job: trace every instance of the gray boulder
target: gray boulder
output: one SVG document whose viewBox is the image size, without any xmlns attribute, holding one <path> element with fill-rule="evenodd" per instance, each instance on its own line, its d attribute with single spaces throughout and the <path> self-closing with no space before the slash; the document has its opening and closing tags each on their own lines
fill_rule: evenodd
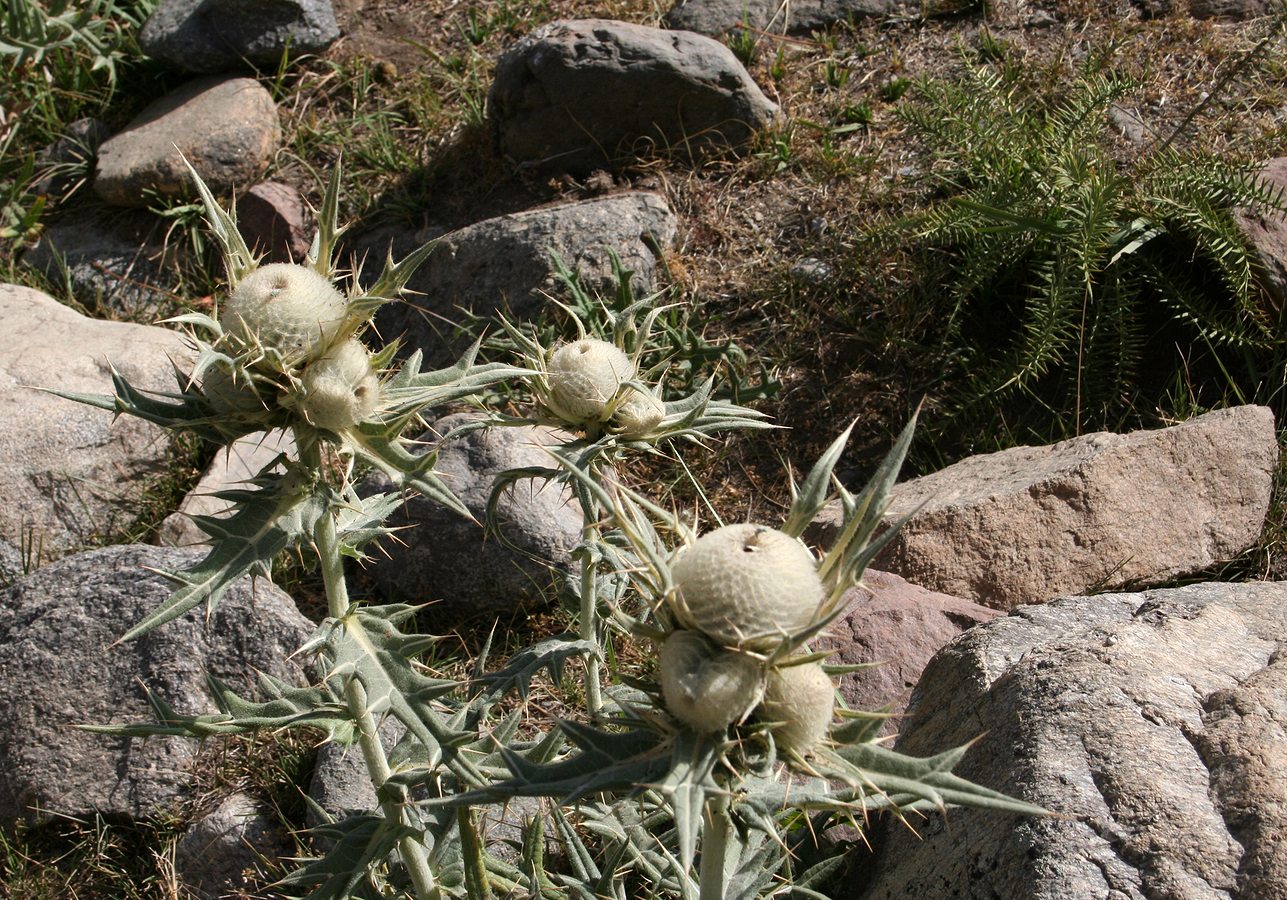
<svg viewBox="0 0 1287 900">
<path fill-rule="evenodd" d="M 161 0 L 140 32 L 140 44 L 145 53 L 177 69 L 195 73 L 213 73 L 258 68 L 274 69 L 288 48 L 292 57 L 324 50 L 340 36 L 332 4 L 327 0 Z"/>
<path fill-rule="evenodd" d="M 111 366 L 139 388 L 156 392 L 175 389 L 172 363 L 189 357 L 180 335 L 162 328 L 87 318 L 40 292 L 24 287 L 0 284 L 0 328 L 8 339 L 0 356 L 0 434 L 5 435 L 0 460 L 0 487 L 8 500 L 0 509 L 0 537 L 16 547 L 27 547 L 34 558 L 51 558 L 101 540 L 137 517 L 137 501 L 150 479 L 165 473 L 170 453 L 165 433 L 155 426 L 54 396 L 41 389 L 103 394 L 112 393 Z"/>
<path fill-rule="evenodd" d="M 387 304 L 376 319 L 381 334 L 391 338 L 403 334 L 409 346 L 423 349 L 428 360 L 439 365 L 452 360 L 463 347 L 451 345 L 434 330 L 444 321 L 459 319 L 463 308 L 483 317 L 501 310 L 514 319 L 532 318 L 547 302 L 546 291 L 559 295 L 552 255 L 557 255 L 569 268 L 580 272 L 586 287 L 613 295 L 611 255 L 615 253 L 625 268 L 633 272 L 636 292 L 646 293 L 656 282 L 657 256 L 674 244 L 678 221 L 663 198 L 655 194 L 631 192 L 543 208 L 485 220 L 447 234 L 408 284 L 412 294 L 409 303 Z M 415 240 L 395 243 L 393 253 L 398 258 L 418 246 Z M 369 257 L 383 263 L 386 247 L 374 247 Z"/>
<path fill-rule="evenodd" d="M 1287 887 L 1287 655 L 1287 586 L 1273 583 L 1209 584 L 1140 593 L 1068 598 L 1017 612 L 970 630 L 943 650 L 927 668 L 916 691 L 897 745 L 900 751 L 923 756 L 977 739 L 956 769 L 957 774 L 1062 814 L 1048 819 L 958 809 L 914 823 L 920 837 L 893 825 L 877 854 L 864 898 L 947 897 L 996 900 L 1063 900 L 1067 898 L 1255 900 L 1284 897 Z"/>
<path fill-rule="evenodd" d="M 919 17 L 927 13 L 925 3 L 908 0 L 798 0 L 787 5 L 777 0 L 678 0 L 665 17 L 666 24 L 671 28 L 688 30 L 711 36 L 720 36 L 741 26 L 778 33 L 805 34 L 842 22 L 864 18 L 914 15 Z"/>
<path fill-rule="evenodd" d="M 274 101 L 268 91 L 253 79 L 212 77 L 193 80 L 145 108 L 126 128 L 100 146 L 94 185 L 95 192 L 109 205 L 141 207 L 156 203 L 158 199 L 196 195 L 184 159 L 188 160 L 215 194 L 227 194 L 235 187 L 248 187 L 258 181 L 281 142 L 281 130 Z"/>
<path fill-rule="evenodd" d="M 829 663 L 849 665 L 874 664 L 869 668 L 844 675 L 838 686 L 849 708 L 870 711 L 888 707 L 892 714 L 901 714 L 926 665 L 939 650 L 965 630 L 999 616 L 999 612 L 959 598 L 918 587 L 891 573 L 869 570 L 863 575 L 862 584 L 852 591 L 847 612 L 813 642 L 814 649 L 835 649 Z M 898 729 L 898 719 L 890 719 L 883 731 L 891 734 Z"/>
<path fill-rule="evenodd" d="M 502 152 L 525 166 L 582 174 L 622 160 L 666 150 L 693 157 L 710 150 L 741 147 L 776 118 L 778 108 L 760 90 L 730 50 L 720 42 L 689 32 L 669 31 L 608 20 L 591 19 L 550 23 L 524 38 L 499 61 L 487 104 Z"/>
<path fill-rule="evenodd" d="M 158 218 L 143 210 L 125 209 L 96 205 L 75 209 L 48 227 L 34 247 L 22 255 L 21 262 L 45 275 L 51 282 L 67 289 L 83 307 L 133 321 L 153 322 L 172 307 L 180 285 L 178 248 L 165 242 L 165 228 Z"/>
<path fill-rule="evenodd" d="M 888 520 L 912 515 L 875 564 L 923 586 L 1001 609 L 1098 588 L 1155 583 L 1211 567 L 1244 551 L 1258 539 L 1271 498 L 1278 451 L 1272 412 L 1264 407 L 1248 406 L 1210 412 L 1173 427 L 1122 435 L 1098 432 L 1044 447 L 1021 447 L 967 459 L 931 475 L 896 486 Z"/>
<path fill-rule="evenodd" d="M 201 608 L 132 642 L 115 644 L 121 634 L 169 597 L 174 585 L 150 569 L 180 569 L 201 557 L 201 553 L 140 546 L 110 547 L 65 558 L 36 571 L 0 594 L 0 760 L 0 824 L 23 818 L 38 822 L 56 816 L 115 815 L 137 817 L 164 814 L 189 793 L 189 769 L 198 751 L 198 742 L 177 738 L 121 738 L 79 731 L 75 725 L 153 721 L 143 685 L 177 710 L 188 715 L 215 711 L 205 685 L 209 673 L 245 693 L 251 691 L 256 670 L 297 682 L 303 678 L 297 664 L 286 659 L 306 641 L 313 629 L 286 594 L 264 581 L 252 586 L 249 578 L 234 585 L 212 615 Z"/>
<path fill-rule="evenodd" d="M 398 533 L 402 543 L 384 542 L 387 559 L 377 555 L 364 570 L 380 592 L 394 602 L 433 603 L 429 611 L 437 626 L 462 619 L 508 617 L 545 597 L 554 580 L 549 567 L 568 569 L 571 550 L 579 543 L 583 520 L 578 506 L 562 486 L 529 480 L 519 481 L 498 503 L 498 518 L 507 546 L 498 537 L 484 534 L 483 525 L 494 478 L 503 470 L 535 466 L 549 468 L 553 462 L 541 446 L 559 441 L 558 433 L 547 429 L 524 426 L 475 431 L 442 445 L 435 470 L 479 521 L 471 521 L 421 497 L 411 498 L 389 524 L 412 526 Z M 473 420 L 468 414 L 449 416 L 436 422 L 433 431 L 440 435 Z M 359 489 L 363 494 L 392 489 L 385 475 L 371 475 Z M 432 444 L 437 438 L 432 432 L 422 439 Z"/>
</svg>

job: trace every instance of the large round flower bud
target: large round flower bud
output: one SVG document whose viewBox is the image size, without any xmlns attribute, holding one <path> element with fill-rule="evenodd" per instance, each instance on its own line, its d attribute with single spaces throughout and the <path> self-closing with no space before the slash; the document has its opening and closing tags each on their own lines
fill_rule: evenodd
<svg viewBox="0 0 1287 900">
<path fill-rule="evenodd" d="M 769 673 L 758 717 L 771 723 L 775 740 L 780 751 L 807 755 L 826 737 L 834 711 L 834 684 L 818 662 L 773 669 Z"/>
<path fill-rule="evenodd" d="M 308 365 L 302 377 L 303 395 L 299 407 L 306 419 L 317 427 L 336 430 L 355 425 L 370 416 L 378 406 L 380 386 L 377 376 L 371 369 L 369 352 L 359 340 L 351 338 L 332 347 L 325 354 Z"/>
<path fill-rule="evenodd" d="M 347 315 L 347 302 L 329 280 L 311 268 L 285 263 L 276 263 L 261 267 L 246 275 L 229 296 L 220 317 L 220 323 L 225 332 L 240 336 L 243 340 L 274 348 L 289 362 L 310 359 L 325 348 L 335 336 Z"/>
<path fill-rule="evenodd" d="M 634 363 L 622 350 L 611 344 L 597 339 L 586 338 L 557 347 L 547 364 L 547 374 L 550 391 L 550 405 L 556 413 L 574 423 L 603 420 L 608 406 L 623 383 L 634 378 L 636 374 Z"/>
<path fill-rule="evenodd" d="M 673 610 L 686 627 L 702 632 L 719 645 L 761 650 L 771 648 L 785 636 L 799 631 L 812 623 L 826 595 L 813 556 L 802 543 L 777 529 L 751 524 L 734 524 L 707 533 L 680 554 L 671 569 L 678 589 Z"/>
<path fill-rule="evenodd" d="M 677 629 L 662 643 L 659 659 L 659 676 L 665 703 L 671 714 L 701 733 L 718 732 L 743 719 L 758 704 L 762 694 L 764 677 L 761 662 L 749 656 L 715 647 L 700 634 Z"/>
</svg>

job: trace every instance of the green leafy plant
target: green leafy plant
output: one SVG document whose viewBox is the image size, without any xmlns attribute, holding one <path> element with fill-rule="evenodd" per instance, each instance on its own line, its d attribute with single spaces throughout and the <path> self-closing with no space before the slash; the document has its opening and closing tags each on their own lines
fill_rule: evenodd
<svg viewBox="0 0 1287 900">
<path fill-rule="evenodd" d="M 1086 70 L 1053 101 L 1031 94 L 1011 70 L 973 64 L 960 81 L 922 84 L 917 102 L 900 109 L 934 156 L 933 179 L 940 193 L 927 212 L 904 222 L 905 232 L 944 255 L 943 281 L 926 299 L 941 359 L 960 387 L 949 399 L 950 413 L 986 417 L 1002 403 L 1016 403 L 1038 439 L 1118 424 L 1137 407 L 1159 402 L 1159 389 L 1149 396 L 1148 369 L 1172 371 L 1171 358 L 1160 364 L 1157 355 L 1180 345 L 1202 353 L 1260 351 L 1280 341 L 1282 312 L 1264 303 L 1252 257 L 1231 213 L 1237 207 L 1280 213 L 1287 209 L 1281 192 L 1259 180 L 1257 163 L 1165 146 L 1115 157 L 1106 130 L 1108 111 L 1136 89 L 1132 80 L 1109 73 Z"/>
<path fill-rule="evenodd" d="M 813 897 L 836 863 L 799 868 L 786 843 L 808 813 L 820 824 L 960 804 L 1037 814 L 1043 811 L 951 775 L 966 747 L 919 760 L 880 747 L 875 731 L 885 715 L 837 709 L 832 674 L 807 644 L 843 611 L 843 597 L 893 531 L 879 532 L 889 493 L 913 433 L 910 424 L 863 493 L 834 488 L 833 472 L 849 433 L 834 442 L 799 485 L 781 527 L 737 524 L 707 532 L 627 486 L 625 469 L 638 454 L 704 445 L 720 432 L 769 427 L 761 414 L 716 395 L 710 380 L 674 397 L 661 370 L 643 367 L 664 308 L 627 308 L 598 337 L 574 314 L 578 337 L 546 344 L 533 331 L 501 323 L 523 364 L 476 363 L 476 347 L 450 369 L 422 373 L 418 353 L 396 366 L 393 346 L 370 351 L 362 341 L 374 311 L 395 299 L 432 244 L 386 266 L 374 285 L 342 292 L 334 282 L 339 172 L 323 197 L 319 232 L 304 265 L 258 265 L 238 235 L 235 222 L 197 180 L 212 234 L 225 255 L 229 292 L 215 316 L 191 312 L 173 320 L 190 330 L 197 358 L 170 395 L 144 395 L 118 375 L 111 396 L 63 395 L 224 444 L 255 431 L 282 429 L 291 433 L 298 451 L 224 497 L 235 505 L 231 517 L 196 519 L 212 541 L 208 554 L 189 569 L 168 573 L 177 588 L 167 601 L 122 636 L 131 640 L 197 607 L 213 608 L 232 581 L 247 574 L 265 575 L 278 553 L 306 544 L 315 550 L 325 585 L 327 615 L 300 653 L 315 660 L 319 681 L 304 687 L 261 676 L 259 700 L 249 700 L 212 680 L 217 714 L 181 715 L 153 695 L 155 721 L 91 727 L 109 734 L 214 736 L 305 727 L 360 748 L 379 806 L 319 828 L 331 849 L 282 879 L 314 898 L 489 897 L 495 892 L 552 898 L 657 894 L 705 900 L 796 893 Z M 470 515 L 433 470 L 436 453 L 414 454 L 408 437 L 427 409 L 514 379 L 525 380 L 529 402 L 465 428 L 555 423 L 568 433 L 545 466 L 509 471 L 497 479 L 488 518 L 495 525 L 495 499 L 522 480 L 559 481 L 572 489 L 586 521 L 568 589 L 576 596 L 575 629 L 521 649 L 499 670 L 487 671 L 485 653 L 469 682 L 435 677 L 420 659 L 439 639 L 414 632 L 415 606 L 363 604 L 350 597 L 343 566 L 383 536 L 400 495 L 359 496 L 352 483 L 355 465 L 380 469 L 399 487 Z M 533 679 L 547 671 L 558 685 L 573 660 L 582 660 L 584 715 L 534 735 L 507 696 L 528 697 Z M 526 827 L 517 865 L 491 856 L 479 830 L 478 808 L 519 796 L 549 797 L 558 803 Z M 833 496 L 844 508 L 844 524 L 834 546 L 819 556 L 799 536 Z M 622 641 L 658 646 L 658 671 L 628 671 L 610 662 Z M 390 750 L 379 739 L 379 721 L 392 717 L 406 732 Z M 565 863 L 546 870 L 544 829 L 551 828 Z"/>
</svg>

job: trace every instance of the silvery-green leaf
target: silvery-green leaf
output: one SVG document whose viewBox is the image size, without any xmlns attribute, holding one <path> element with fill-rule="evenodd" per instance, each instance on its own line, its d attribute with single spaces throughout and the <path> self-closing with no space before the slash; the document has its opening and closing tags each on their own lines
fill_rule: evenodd
<svg viewBox="0 0 1287 900">
<path fill-rule="evenodd" d="M 518 692 L 520 699 L 526 699 L 531 678 L 543 669 L 549 672 L 555 684 L 561 683 L 564 663 L 570 658 L 579 658 L 589 655 L 602 655 L 597 642 L 581 639 L 572 633 L 566 633 L 544 639 L 515 653 L 503 669 L 477 678 L 479 684 L 485 686 L 482 696 L 486 699 L 497 699 L 512 689 Z"/>
<path fill-rule="evenodd" d="M 248 574 L 268 576 L 272 562 L 281 552 L 311 536 L 314 524 L 324 511 L 324 503 L 314 495 L 304 495 L 284 487 L 281 479 L 269 475 L 269 481 L 261 489 L 251 492 L 237 492 L 240 502 L 231 516 L 223 518 L 196 516 L 193 521 L 215 540 L 207 555 L 198 563 L 182 571 L 160 573 L 179 586 L 162 606 L 131 627 L 119 640 L 131 640 L 184 614 L 202 603 L 211 612 L 233 582 Z"/>
<path fill-rule="evenodd" d="M 332 849 L 322 858 L 308 861 L 304 866 L 280 879 L 281 884 L 315 888 L 307 895 L 310 900 L 381 900 L 385 895 L 372 884 L 370 874 L 391 855 L 400 839 L 413 833 L 409 828 L 380 816 L 359 816 L 314 829 L 318 836 L 333 842 Z"/>
<path fill-rule="evenodd" d="M 833 471 L 854 428 L 852 423 L 824 452 L 811 469 L 802 485 L 796 485 L 793 479 L 791 486 L 792 502 L 786 521 L 781 529 L 784 533 L 799 538 L 825 504 L 829 493 Z"/>
</svg>

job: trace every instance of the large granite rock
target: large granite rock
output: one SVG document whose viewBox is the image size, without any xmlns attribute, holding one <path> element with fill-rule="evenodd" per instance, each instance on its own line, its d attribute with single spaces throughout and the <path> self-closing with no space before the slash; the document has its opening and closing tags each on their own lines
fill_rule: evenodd
<svg viewBox="0 0 1287 900">
<path fill-rule="evenodd" d="M 164 473 L 169 456 L 169 444 L 163 431 L 138 419 L 122 417 L 45 393 L 42 388 L 110 395 L 112 366 L 137 387 L 155 392 L 175 389 L 171 359 L 182 360 L 189 355 L 179 334 L 156 327 L 88 319 L 40 292 L 24 287 L 0 284 L 0 327 L 7 339 L 0 357 L 0 433 L 5 437 L 0 459 L 0 487 L 8 500 L 0 508 L 0 539 L 31 549 L 33 557 L 54 557 L 99 540 L 132 521 L 137 515 L 136 502 L 150 478 Z"/>
<path fill-rule="evenodd" d="M 962 776 L 1060 813 L 1055 818 L 1028 818 L 958 809 L 915 823 L 919 836 L 893 825 L 878 850 L 869 887 L 848 895 L 870 900 L 916 897 L 1027 900 L 1106 897 L 1115 900 L 1263 900 L 1287 896 L 1287 606 L 1287 586 L 1275 583 L 1205 584 L 1177 589 L 1071 598 L 1021 610 L 971 630 L 945 648 L 926 669 L 912 700 L 897 749 L 921 756 L 977 739 L 955 771 Z"/>
<path fill-rule="evenodd" d="M 547 301 L 547 292 L 559 295 L 553 258 L 556 254 L 571 270 L 579 271 L 586 286 L 610 296 L 615 293 L 611 260 L 614 252 L 624 267 L 634 273 L 633 285 L 642 296 L 655 284 L 658 254 L 672 246 L 678 229 L 676 218 L 663 198 L 652 193 L 632 192 L 532 210 L 485 220 L 440 237 L 438 247 L 409 281 L 410 302 L 383 306 L 376 321 L 381 334 L 389 338 L 404 334 L 408 345 L 423 349 L 428 360 L 438 364 L 449 363 L 463 347 L 451 347 L 437 331 L 443 321 L 459 320 L 462 309 L 485 316 L 501 311 L 514 318 L 526 319 L 536 314 Z M 416 248 L 415 240 L 394 243 L 394 255 L 399 257 Z M 383 262 L 387 247 L 373 247 L 370 258 Z"/>
<path fill-rule="evenodd" d="M 910 520 L 881 555 L 876 564 L 921 585 L 1002 609 L 1091 589 L 1154 583 L 1202 570 L 1233 557 L 1254 544 L 1262 528 L 1271 497 L 1278 450 L 1272 412 L 1263 407 L 1247 406 L 1211 412 L 1173 427 L 1121 435 L 1099 432 L 1044 447 L 1021 447 L 967 459 L 931 475 L 898 485 L 893 492 L 890 521 L 911 513 Z"/>
<path fill-rule="evenodd" d="M 530 480 L 520 481 L 502 496 L 496 512 L 507 545 L 494 535 L 485 535 L 482 527 L 495 476 L 508 469 L 551 466 L 551 458 L 541 447 L 558 442 L 559 434 L 548 429 L 521 426 L 476 431 L 443 444 L 434 469 L 478 520 L 473 522 L 422 497 L 412 497 L 388 524 L 412 526 L 398 533 L 401 543 L 384 542 L 385 557 L 376 554 L 363 571 L 391 601 L 433 604 L 428 611 L 437 627 L 467 619 L 502 617 L 506 620 L 546 596 L 554 578 L 549 567 L 566 570 L 571 564 L 570 553 L 580 540 L 583 520 L 578 506 L 563 486 Z M 441 435 L 472 420 L 468 414 L 448 416 L 434 424 L 434 431 Z M 391 490 L 392 486 L 383 474 L 373 474 L 360 487 L 362 493 Z"/>
<path fill-rule="evenodd" d="M 690 32 L 663 30 L 609 20 L 591 19 L 548 23 L 523 39 L 499 61 L 487 104 L 502 152 L 523 165 L 579 174 L 642 155 L 670 152 L 693 157 L 711 149 L 739 148 L 775 119 L 779 109 L 764 95 L 726 45 Z"/>
<path fill-rule="evenodd" d="M 195 73 L 211 73 L 240 70 L 250 67 L 275 69 L 286 50 L 293 56 L 323 51 L 340 36 L 332 4 L 327 0 L 161 0 L 140 32 L 140 44 L 145 53 L 177 69 Z"/>
<path fill-rule="evenodd" d="M 0 594 L 0 768 L 0 823 L 95 814 L 139 817 L 164 814 L 190 790 L 189 770 L 200 745 L 181 738 L 121 738 L 80 731 L 75 725 L 153 721 L 143 685 L 183 714 L 214 712 L 207 690 L 207 675 L 212 675 L 249 694 L 257 670 L 299 682 L 303 677 L 297 664 L 286 659 L 308 639 L 313 629 L 288 596 L 265 581 L 236 583 L 210 617 L 201 607 L 133 642 L 115 644 L 121 634 L 168 598 L 174 585 L 150 569 L 179 569 L 200 558 L 200 553 L 138 545 L 110 547 L 71 556 L 36 571 Z"/>
<path fill-rule="evenodd" d="M 93 189 L 108 204 L 141 207 L 156 204 L 161 199 L 195 195 L 184 157 L 216 194 L 228 194 L 234 187 L 248 188 L 259 180 L 281 141 L 281 130 L 274 101 L 268 91 L 253 79 L 212 77 L 193 80 L 145 108 L 126 128 L 100 146 Z"/>
</svg>

